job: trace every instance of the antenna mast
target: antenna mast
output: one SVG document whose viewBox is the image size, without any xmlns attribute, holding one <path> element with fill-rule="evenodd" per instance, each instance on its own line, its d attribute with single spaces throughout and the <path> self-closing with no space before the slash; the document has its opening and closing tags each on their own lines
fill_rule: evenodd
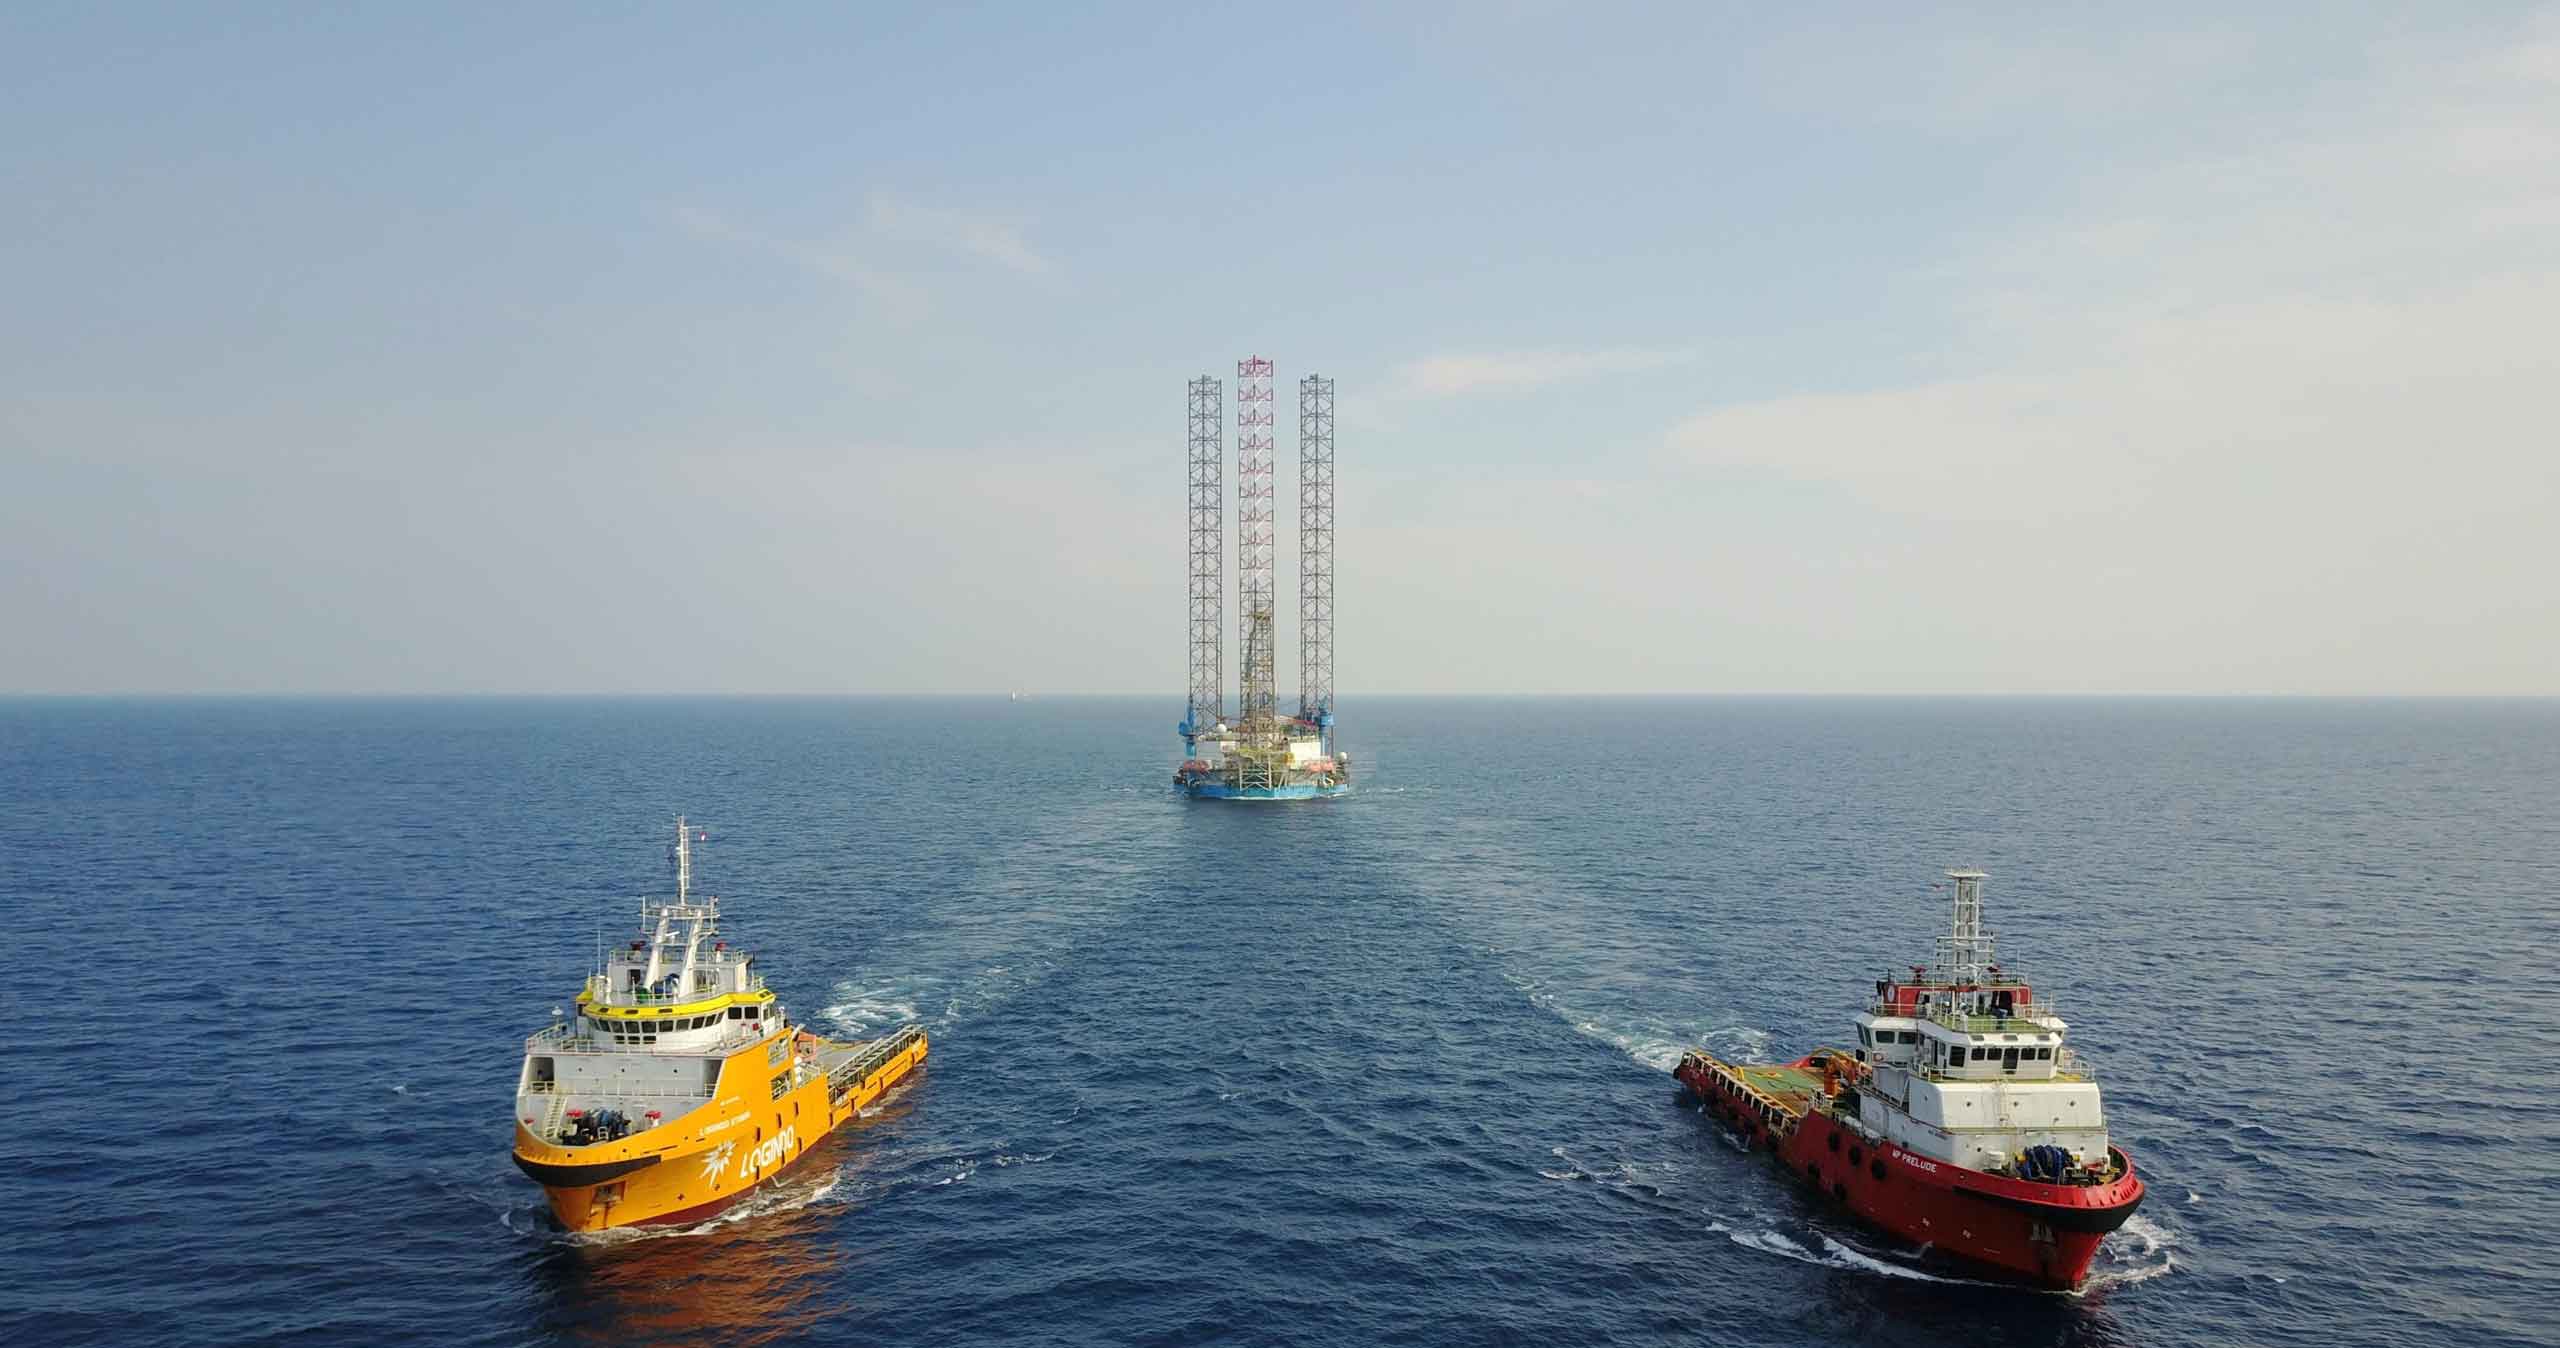
<svg viewBox="0 0 2560 1348">
<path fill-rule="evenodd" d="M 1994 959 L 1995 934 L 1981 925 L 1981 886 L 1987 874 L 1978 870 L 1958 869 L 1946 872 L 1955 887 L 1953 926 L 1949 935 L 1939 939 L 1941 967 L 1948 982 L 1960 987 L 1982 984 Z"/>
<path fill-rule="evenodd" d="M 689 906 L 690 870 L 690 834 L 683 816 L 677 816 L 676 823 L 678 837 L 675 855 L 677 874 L 677 906 L 682 907 Z"/>
</svg>

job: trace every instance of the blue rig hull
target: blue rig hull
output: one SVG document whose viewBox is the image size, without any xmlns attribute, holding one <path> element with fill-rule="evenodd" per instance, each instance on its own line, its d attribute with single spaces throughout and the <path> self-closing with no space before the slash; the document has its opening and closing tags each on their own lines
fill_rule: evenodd
<svg viewBox="0 0 2560 1348">
<path fill-rule="evenodd" d="M 1331 786 L 1321 786 L 1313 783 L 1289 784 L 1266 788 L 1236 788 L 1221 782 L 1200 782 L 1179 785 L 1179 789 L 1191 798 L 1245 801 L 1299 800 L 1336 797 L 1347 794 L 1353 789 L 1349 783 Z"/>
</svg>

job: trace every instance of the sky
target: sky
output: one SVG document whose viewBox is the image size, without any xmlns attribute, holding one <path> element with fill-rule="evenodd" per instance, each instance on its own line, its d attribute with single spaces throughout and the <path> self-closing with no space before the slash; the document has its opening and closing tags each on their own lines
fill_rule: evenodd
<svg viewBox="0 0 2560 1348">
<path fill-rule="evenodd" d="M 1337 695 L 1646 692 L 2560 695 L 2560 7 L 2519 5 L 1986 7 L 1523 4 L 1216 6 L 101 6 L 22 2 L 0 13 L 0 693 L 1159 693 L 1178 711 L 1184 687 L 1184 382 L 1259 354 L 1278 364 L 1280 500 L 1295 503 L 1294 381 L 1337 380 Z M 1279 531 L 1283 700 L 1293 691 L 1294 510 Z"/>
</svg>

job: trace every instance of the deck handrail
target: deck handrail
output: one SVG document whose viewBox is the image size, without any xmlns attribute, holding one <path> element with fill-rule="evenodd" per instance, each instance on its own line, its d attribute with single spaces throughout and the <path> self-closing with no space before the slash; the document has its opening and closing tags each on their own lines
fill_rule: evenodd
<svg viewBox="0 0 2560 1348">
<path fill-rule="evenodd" d="M 742 988 L 718 987 L 662 994 L 643 989 L 613 988 L 605 975 L 590 975 L 584 986 L 591 1004 L 614 1007 L 677 1005 L 708 1000 L 725 995 L 741 995 L 768 990 L 767 980 L 760 974 L 751 974 Z M 617 991 L 629 1000 L 615 1000 Z"/>
<path fill-rule="evenodd" d="M 526 1053 L 569 1054 L 671 1054 L 679 1056 L 714 1054 L 762 1040 L 771 1030 L 750 1028 L 751 1022 L 724 1022 L 734 1027 L 730 1032 L 707 1044 L 664 1048 L 654 1045 L 617 1045 L 599 1039 L 575 1023 L 566 1021 L 550 1026 L 526 1038 Z"/>
<path fill-rule="evenodd" d="M 839 1091 L 858 1083 L 873 1071 L 912 1045 L 923 1033 L 921 1026 L 909 1024 L 876 1041 L 852 1059 L 830 1070 L 828 1076 L 831 1091 Z"/>
<path fill-rule="evenodd" d="M 684 1100 L 701 1101 L 710 1099 L 713 1093 L 710 1088 L 669 1086 L 665 1089 L 615 1086 L 609 1089 L 580 1087 L 562 1091 L 556 1083 L 534 1083 L 524 1088 L 523 1095 L 565 1101 L 574 1098 L 601 1101 L 597 1107 L 612 1107 L 614 1102 L 630 1100 Z"/>
<path fill-rule="evenodd" d="M 1871 1015 L 1921 1019 L 1967 1033 L 2021 1033 L 2054 1032 L 2055 1027 L 2042 1022 L 2058 1018 L 2050 1001 L 2038 1000 L 2013 1004 L 2007 1015 L 1950 1006 L 1942 1002 L 1932 1002 L 1915 1008 L 1880 1000 L 1869 1004 L 1868 1010 Z"/>
</svg>

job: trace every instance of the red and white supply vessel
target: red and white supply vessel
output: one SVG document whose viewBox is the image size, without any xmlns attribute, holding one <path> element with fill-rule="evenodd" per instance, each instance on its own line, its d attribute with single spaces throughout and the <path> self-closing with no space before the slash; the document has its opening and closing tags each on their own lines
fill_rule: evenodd
<svg viewBox="0 0 2560 1348">
<path fill-rule="evenodd" d="M 1982 871 L 1953 870 L 1953 929 L 1938 939 L 1938 962 L 1877 982 L 1874 1002 L 1855 1018 L 1856 1050 L 1822 1049 L 1785 1066 L 1730 1063 L 1704 1052 L 1685 1053 L 1674 1074 L 1705 1108 L 1832 1200 L 1886 1232 L 2003 1277 L 2066 1291 L 2080 1286 L 2104 1236 L 2126 1222 L 2145 1195 L 2129 1157 L 2110 1142 L 2097 1082 L 2064 1044 L 2067 1026 L 2024 980 L 1994 963 L 1994 934 L 1981 924 Z"/>
</svg>

